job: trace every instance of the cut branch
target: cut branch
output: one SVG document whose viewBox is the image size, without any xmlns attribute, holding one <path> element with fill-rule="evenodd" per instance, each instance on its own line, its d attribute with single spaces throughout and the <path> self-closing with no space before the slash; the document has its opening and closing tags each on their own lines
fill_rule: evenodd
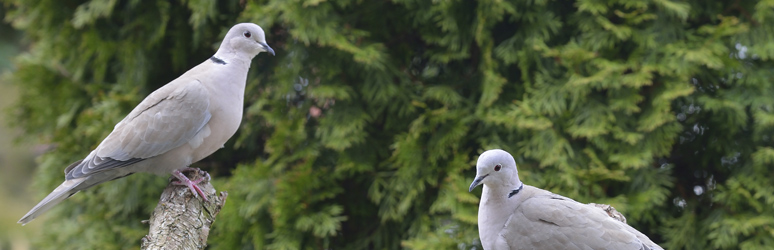
<svg viewBox="0 0 774 250">
<path fill-rule="evenodd" d="M 227 193 L 223 192 L 216 196 L 216 191 L 209 181 L 202 181 L 198 185 L 207 197 L 209 201 L 204 201 L 201 197 L 197 197 L 185 186 L 170 183 L 162 194 L 160 200 L 149 221 L 150 225 L 149 234 L 142 238 L 141 249 L 148 250 L 173 249 L 204 249 L 212 223 L 217 215 L 225 204 Z M 191 171 L 189 178 L 193 180 L 205 177 L 206 171 Z"/>
</svg>

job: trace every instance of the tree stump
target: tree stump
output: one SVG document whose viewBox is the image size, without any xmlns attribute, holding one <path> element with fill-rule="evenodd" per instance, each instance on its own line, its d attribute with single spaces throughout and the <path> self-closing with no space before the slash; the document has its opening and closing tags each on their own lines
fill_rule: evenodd
<svg viewBox="0 0 774 250">
<path fill-rule="evenodd" d="M 207 197 L 208 201 L 196 196 L 185 186 L 170 183 L 162 193 L 160 200 L 151 217 L 148 221 L 142 221 L 150 224 L 149 234 L 142 238 L 141 249 L 145 250 L 178 249 L 205 249 L 211 226 L 216 216 L 225 204 L 227 193 L 222 191 L 216 196 L 216 191 L 209 181 L 202 181 L 198 185 Z M 199 170 L 189 172 L 189 178 L 193 180 L 205 176 L 206 172 Z"/>
</svg>

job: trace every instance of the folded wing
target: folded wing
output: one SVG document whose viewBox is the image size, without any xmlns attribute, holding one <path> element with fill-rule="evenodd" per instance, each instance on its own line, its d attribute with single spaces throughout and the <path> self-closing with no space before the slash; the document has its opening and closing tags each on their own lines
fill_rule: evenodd
<svg viewBox="0 0 774 250">
<path fill-rule="evenodd" d="M 69 166 L 65 171 L 66 179 L 73 179 L 112 169 L 124 167 L 167 152 L 184 144 L 193 138 L 207 123 L 211 117 L 209 109 L 209 100 L 206 88 L 198 81 L 185 84 L 169 84 L 152 93 L 121 121 L 116 125 L 114 129 L 89 156 L 79 163 Z"/>
<path fill-rule="evenodd" d="M 549 195 L 539 195 L 526 200 L 518 207 L 501 232 L 503 239 L 511 249 L 609 249 L 660 249 L 648 239 L 646 243 L 637 236 L 646 237 L 624 223 L 609 217 L 603 210 L 559 195 L 553 194 Z"/>
</svg>

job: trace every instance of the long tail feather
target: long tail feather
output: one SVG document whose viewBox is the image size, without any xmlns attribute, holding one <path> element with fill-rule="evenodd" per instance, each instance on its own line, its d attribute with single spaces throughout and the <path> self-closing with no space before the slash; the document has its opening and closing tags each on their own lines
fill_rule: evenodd
<svg viewBox="0 0 774 250">
<path fill-rule="evenodd" d="M 34 207 L 24 216 L 17 222 L 24 225 L 30 222 L 40 215 L 71 196 L 84 188 L 76 188 L 81 184 L 89 177 L 85 177 L 83 178 L 78 178 L 64 181 L 63 183 L 54 190 L 39 203 Z"/>
</svg>

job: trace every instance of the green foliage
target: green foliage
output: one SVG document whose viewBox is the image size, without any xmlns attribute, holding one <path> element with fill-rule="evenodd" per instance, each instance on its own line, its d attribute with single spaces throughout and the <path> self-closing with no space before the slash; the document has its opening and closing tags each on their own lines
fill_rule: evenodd
<svg viewBox="0 0 774 250">
<path fill-rule="evenodd" d="M 466 190 L 473 177 L 476 156 L 487 149 L 502 148 L 516 155 L 523 182 L 586 202 L 609 203 L 625 214 L 631 224 L 668 249 L 768 249 L 774 242 L 774 191 L 770 167 L 774 161 L 774 85 L 769 83 L 774 52 L 773 1 L 706 1 L 583 0 L 572 3 L 540 1 L 349 1 L 99 1 L 3 0 L 9 9 L 6 20 L 25 33 L 31 49 L 16 59 L 17 70 L 6 77 L 23 88 L 23 96 L 12 115 L 27 137 L 59 146 L 41 158 L 37 186 L 43 195 L 61 181 L 60 171 L 68 163 L 86 155 L 142 97 L 208 57 L 226 30 L 237 22 L 255 22 L 263 27 L 278 56 L 258 55 L 248 81 L 244 121 L 237 135 L 225 148 L 203 162 L 214 175 L 219 189 L 230 192 L 229 200 L 212 231 L 210 242 L 212 249 L 471 249 L 479 245 L 476 224 L 478 190 L 472 194 Z M 145 227 L 138 222 L 148 216 L 165 181 L 159 177 L 136 175 L 78 194 L 44 217 L 46 226 L 36 248 L 111 249 L 135 248 Z"/>
</svg>

